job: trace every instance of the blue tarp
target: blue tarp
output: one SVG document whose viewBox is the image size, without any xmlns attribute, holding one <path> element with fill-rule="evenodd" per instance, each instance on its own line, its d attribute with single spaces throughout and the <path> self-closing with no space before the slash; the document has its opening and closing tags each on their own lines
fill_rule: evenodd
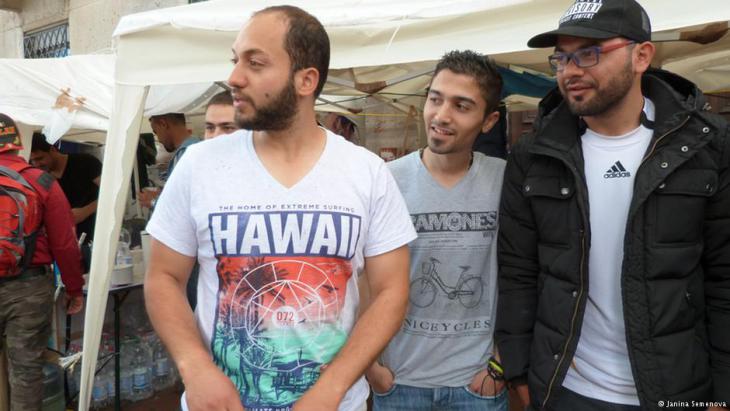
<svg viewBox="0 0 730 411">
<path fill-rule="evenodd" d="M 548 77 L 540 75 L 536 75 L 525 72 L 521 73 L 502 67 L 498 67 L 499 71 L 502 76 L 504 85 L 502 93 L 502 98 L 515 94 L 538 98 L 542 98 L 552 89 L 556 86 L 556 81 Z"/>
</svg>

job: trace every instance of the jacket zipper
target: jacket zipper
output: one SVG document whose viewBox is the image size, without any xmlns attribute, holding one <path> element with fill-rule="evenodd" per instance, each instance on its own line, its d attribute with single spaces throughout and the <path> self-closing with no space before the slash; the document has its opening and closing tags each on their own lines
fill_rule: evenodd
<svg viewBox="0 0 730 411">
<path fill-rule="evenodd" d="M 657 138 L 653 145 L 651 149 L 647 154 L 642 160 L 639 167 L 642 165 L 653 155 L 656 148 L 660 141 L 670 134 L 671 134 L 683 127 L 691 118 L 691 116 L 687 116 L 685 120 L 678 125 Z M 627 351 L 632 369 L 633 369 L 635 363 L 632 352 L 630 348 L 630 335 L 627 331 L 626 335 Z M 639 389 L 640 381 L 637 377 L 634 382 L 637 390 L 638 395 Z M 622 299 L 623 301 L 623 294 Z"/>
<path fill-rule="evenodd" d="M 584 292 L 584 280 L 585 246 L 585 232 L 584 228 L 581 232 L 581 257 L 579 269 L 580 281 L 579 292 L 577 296 L 574 311 L 571 320 L 570 333 L 563 349 L 559 362 L 549 383 L 545 399 L 543 400 L 542 407 L 544 408 L 551 396 L 553 386 L 562 365 L 566 357 L 567 351 L 574 334 L 576 319 L 577 318 L 581 300 Z M 584 219 L 584 225 L 585 223 L 585 217 Z"/>
<path fill-rule="evenodd" d="M 579 202 L 579 206 L 581 212 L 584 228 L 580 230 L 581 240 L 581 257 L 579 269 L 579 273 L 580 285 L 573 314 L 571 320 L 570 333 L 565 345 L 560 359 L 552 377 L 548 385 L 546 396 L 542 403 L 541 408 L 544 408 L 551 396 L 553 386 L 567 353 L 568 347 L 574 335 L 580 302 L 584 294 L 585 274 L 585 232 L 586 226 L 590 224 L 584 209 Z M 580 175 L 576 167 L 566 160 L 549 152 L 538 150 L 537 154 L 541 154 L 558 159 L 564 163 L 573 173 L 574 178 L 576 182 L 576 195 L 578 191 L 577 187 L 581 181 Z"/>
<path fill-rule="evenodd" d="M 659 142 L 668 135 L 675 132 L 676 131 L 681 128 L 690 120 L 691 116 L 687 116 L 684 121 L 674 128 L 668 131 L 658 138 L 657 139 L 652 146 L 651 150 L 648 152 L 646 156 L 642 159 L 641 164 L 642 164 L 651 157 L 651 156 L 654 152 Z"/>
</svg>

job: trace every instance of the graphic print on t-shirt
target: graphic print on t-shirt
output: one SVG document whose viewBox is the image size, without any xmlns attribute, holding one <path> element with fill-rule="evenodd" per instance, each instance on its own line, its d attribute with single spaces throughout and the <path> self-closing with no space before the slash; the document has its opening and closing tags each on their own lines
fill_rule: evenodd
<svg viewBox="0 0 730 411">
<path fill-rule="evenodd" d="M 485 277 L 489 246 L 495 239 L 497 223 L 497 210 L 477 212 L 435 212 L 412 214 L 411 218 L 419 238 L 411 243 L 412 263 L 416 265 L 411 271 L 409 294 L 410 307 L 402 328 L 404 333 L 437 338 L 449 338 L 472 335 L 486 335 L 492 331 L 490 321 L 479 308 L 481 304 L 490 305 L 489 286 Z"/>
<path fill-rule="evenodd" d="M 341 314 L 352 269 L 350 261 L 355 252 L 360 230 L 360 217 L 351 214 L 319 211 L 246 212 L 214 213 L 209 216 L 209 224 L 216 257 L 219 282 L 214 330 L 211 345 L 216 363 L 232 380 L 241 394 L 241 400 L 247 410 L 289 410 L 295 401 L 318 380 L 321 366 L 331 361 L 347 338 L 347 331 L 341 324 Z"/>
<path fill-rule="evenodd" d="M 604 179 L 615 178 L 626 178 L 631 177 L 631 172 L 627 171 L 626 169 L 620 161 L 616 161 L 606 172 L 604 175 Z"/>
</svg>

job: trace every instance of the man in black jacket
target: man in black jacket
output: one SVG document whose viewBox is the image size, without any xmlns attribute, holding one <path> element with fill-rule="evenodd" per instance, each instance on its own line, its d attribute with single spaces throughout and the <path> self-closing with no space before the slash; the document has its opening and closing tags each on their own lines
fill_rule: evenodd
<svg viewBox="0 0 730 411">
<path fill-rule="evenodd" d="M 728 123 L 706 111 L 704 97 L 691 82 L 669 73 L 649 68 L 655 51 L 647 13 L 633 0 L 578 0 L 564 15 L 557 30 L 532 37 L 528 46 L 556 48 L 549 60 L 557 75 L 558 87 L 541 102 L 535 134 L 517 143 L 508 161 L 502 197 L 499 246 L 500 274 L 496 337 L 507 378 L 518 388 L 521 398 L 535 410 L 600 410 L 721 409 L 730 403 L 730 144 Z"/>
</svg>

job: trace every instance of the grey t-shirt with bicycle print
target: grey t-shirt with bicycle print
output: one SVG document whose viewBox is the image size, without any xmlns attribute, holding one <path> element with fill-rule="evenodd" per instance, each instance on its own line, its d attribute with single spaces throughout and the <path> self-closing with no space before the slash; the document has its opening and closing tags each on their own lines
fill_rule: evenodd
<svg viewBox="0 0 730 411">
<path fill-rule="evenodd" d="M 387 164 L 406 201 L 418 238 L 409 244 L 411 255 L 409 309 L 401 329 L 382 354 L 383 363 L 394 372 L 396 383 L 419 387 L 456 387 L 468 384 L 476 373 L 483 369 L 493 351 L 492 339 L 496 312 L 497 280 L 497 242 L 498 212 L 505 161 L 475 153 L 473 164 L 463 179 L 449 190 L 441 186 L 431 177 L 417 152 Z"/>
</svg>

